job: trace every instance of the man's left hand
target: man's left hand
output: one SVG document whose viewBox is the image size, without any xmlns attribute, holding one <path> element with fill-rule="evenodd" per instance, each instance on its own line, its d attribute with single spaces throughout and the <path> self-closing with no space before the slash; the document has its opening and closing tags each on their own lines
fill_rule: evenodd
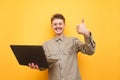
<svg viewBox="0 0 120 80">
<path fill-rule="evenodd" d="M 82 23 L 77 26 L 76 26 L 78 34 L 82 34 L 86 36 L 89 36 L 89 31 L 86 27 L 84 23 L 84 19 L 82 19 Z"/>
</svg>

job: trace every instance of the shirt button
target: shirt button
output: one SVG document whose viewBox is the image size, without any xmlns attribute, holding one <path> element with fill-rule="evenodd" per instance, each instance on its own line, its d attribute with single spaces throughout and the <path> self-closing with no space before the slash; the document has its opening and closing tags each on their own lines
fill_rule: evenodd
<svg viewBox="0 0 120 80">
<path fill-rule="evenodd" d="M 61 78 L 64 78 L 62 75 Z"/>
<path fill-rule="evenodd" d="M 62 75 L 61 78 L 64 78 Z"/>
<path fill-rule="evenodd" d="M 59 69 L 64 69 L 62 67 Z"/>
<path fill-rule="evenodd" d="M 61 61 L 63 59 L 58 59 Z"/>
</svg>

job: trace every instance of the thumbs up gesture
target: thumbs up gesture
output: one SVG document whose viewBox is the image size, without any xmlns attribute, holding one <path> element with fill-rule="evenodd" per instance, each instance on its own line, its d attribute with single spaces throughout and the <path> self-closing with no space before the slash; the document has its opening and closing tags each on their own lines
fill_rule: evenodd
<svg viewBox="0 0 120 80">
<path fill-rule="evenodd" d="M 77 30 L 78 35 L 79 34 L 83 34 L 84 35 L 89 36 L 89 31 L 86 27 L 84 23 L 84 19 L 82 19 L 82 23 L 76 26 Z"/>
</svg>

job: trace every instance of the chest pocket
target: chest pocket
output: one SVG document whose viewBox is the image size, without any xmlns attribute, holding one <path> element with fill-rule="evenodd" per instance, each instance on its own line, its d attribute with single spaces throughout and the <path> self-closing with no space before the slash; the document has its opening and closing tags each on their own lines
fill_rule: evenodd
<svg viewBox="0 0 120 80">
<path fill-rule="evenodd" d="M 66 55 L 72 55 L 74 52 L 75 51 L 69 50 L 64 50 L 63 54 Z"/>
<path fill-rule="evenodd" d="M 48 57 L 56 56 L 58 52 L 58 50 L 53 50 L 48 52 Z"/>
</svg>

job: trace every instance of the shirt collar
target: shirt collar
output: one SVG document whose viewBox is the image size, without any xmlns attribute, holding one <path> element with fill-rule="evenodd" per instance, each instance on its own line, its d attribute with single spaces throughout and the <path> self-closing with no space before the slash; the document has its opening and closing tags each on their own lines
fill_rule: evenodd
<svg viewBox="0 0 120 80">
<path fill-rule="evenodd" d="M 63 41 L 65 37 L 66 36 L 62 35 L 58 37 L 57 36 L 54 38 L 56 42 L 61 41 Z"/>
</svg>

